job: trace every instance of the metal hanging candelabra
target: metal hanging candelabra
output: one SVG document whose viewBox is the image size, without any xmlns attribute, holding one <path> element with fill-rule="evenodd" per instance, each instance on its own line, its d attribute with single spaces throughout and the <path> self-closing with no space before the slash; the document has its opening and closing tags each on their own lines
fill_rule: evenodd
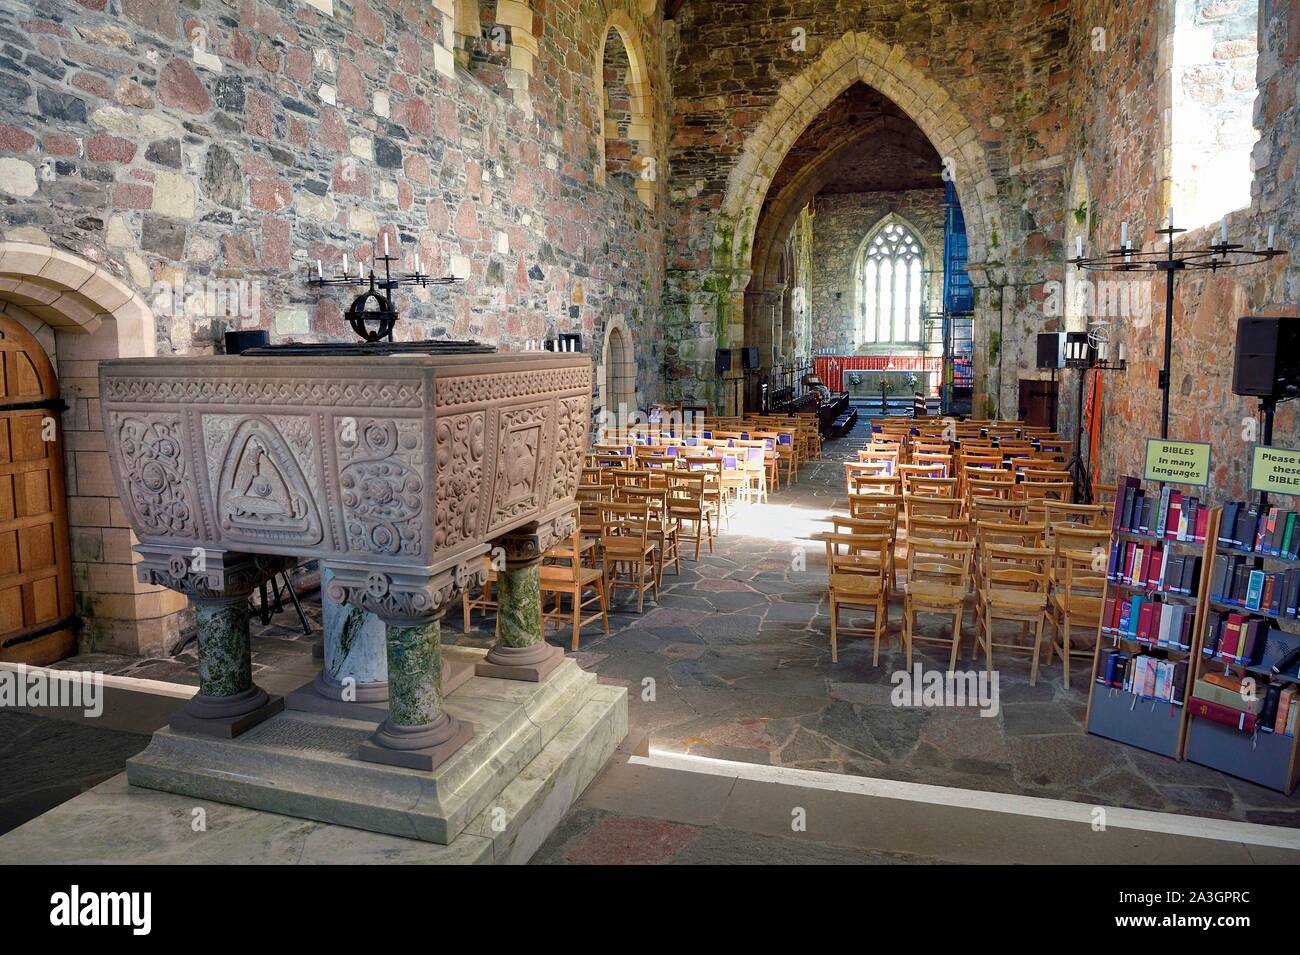
<svg viewBox="0 0 1300 955">
<path fill-rule="evenodd" d="M 337 274 L 327 277 L 320 259 L 316 264 L 316 275 L 307 279 L 310 287 L 358 287 L 367 289 L 355 298 L 344 314 L 349 325 L 360 338 L 369 343 L 392 340 L 392 333 L 399 316 L 394 297 L 395 290 L 402 285 L 423 287 L 449 285 L 464 280 L 456 276 L 434 277 L 422 272 L 418 252 L 415 256 L 415 271 L 410 273 L 394 273 L 391 265 L 400 259 L 389 254 L 388 235 L 384 234 L 384 252 L 383 256 L 375 256 L 373 262 L 383 264 L 383 280 L 379 281 L 374 265 L 367 271 L 358 259 L 356 275 L 350 273 L 347 253 L 343 255 L 342 267 Z"/>
<path fill-rule="evenodd" d="M 1161 439 L 1168 438 L 1175 274 L 1184 270 L 1203 270 L 1214 271 L 1257 264 L 1288 253 L 1273 247 L 1274 229 L 1269 227 L 1268 248 L 1261 250 L 1250 250 L 1243 245 L 1228 242 L 1228 219 L 1222 221 L 1219 242 L 1203 248 L 1174 249 L 1174 237 L 1188 230 L 1174 227 L 1173 209 L 1169 208 L 1166 228 L 1156 230 L 1156 235 L 1165 237 L 1165 249 L 1147 252 L 1140 248 L 1134 249 L 1128 235 L 1128 223 L 1122 223 L 1120 245 L 1097 256 L 1085 256 L 1082 237 L 1076 237 L 1076 256 L 1068 261 L 1080 270 L 1114 272 L 1163 272 L 1165 276 L 1165 328 L 1162 369 L 1159 376 L 1159 387 L 1162 391 Z"/>
</svg>

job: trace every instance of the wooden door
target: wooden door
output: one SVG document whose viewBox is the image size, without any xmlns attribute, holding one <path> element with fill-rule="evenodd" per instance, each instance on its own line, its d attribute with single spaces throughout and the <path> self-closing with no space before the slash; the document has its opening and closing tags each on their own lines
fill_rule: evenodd
<svg viewBox="0 0 1300 955">
<path fill-rule="evenodd" d="M 1055 426 L 1058 396 L 1057 383 L 1050 380 L 1028 379 L 1019 379 L 1019 419 L 1030 426 L 1051 428 Z"/>
<path fill-rule="evenodd" d="M 77 646 L 72 624 L 73 596 L 57 377 L 41 345 L 23 326 L 0 314 L 0 661 L 44 665 L 73 654 Z"/>
</svg>

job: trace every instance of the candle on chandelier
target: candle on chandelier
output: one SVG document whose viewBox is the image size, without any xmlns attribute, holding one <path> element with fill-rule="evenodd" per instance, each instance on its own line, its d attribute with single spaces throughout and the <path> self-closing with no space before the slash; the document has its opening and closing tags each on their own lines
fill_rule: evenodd
<svg viewBox="0 0 1300 955">
<path fill-rule="evenodd" d="M 317 265 L 318 279 L 323 279 L 323 268 L 322 261 L 318 258 Z"/>
<path fill-rule="evenodd" d="M 1229 237 L 1228 220 L 1226 216 L 1221 221 L 1221 245 L 1227 245 Z"/>
<path fill-rule="evenodd" d="M 1076 258 L 1083 258 L 1083 241 L 1082 236 L 1076 236 L 1075 248 L 1076 252 Z"/>
<path fill-rule="evenodd" d="M 1168 207 L 1167 222 L 1167 226 L 1171 231 L 1174 227 L 1174 210 L 1172 206 Z"/>
<path fill-rule="evenodd" d="M 349 267 L 348 260 L 348 256 L 346 252 L 343 255 L 342 271 L 345 275 L 348 271 Z"/>
<path fill-rule="evenodd" d="M 385 258 L 389 255 L 389 237 L 386 232 L 383 237 L 384 251 Z"/>
<path fill-rule="evenodd" d="M 1275 234 L 1275 226 L 1270 225 L 1268 231 L 1267 249 L 1270 251 L 1274 250 Z"/>
<path fill-rule="evenodd" d="M 1128 222 L 1122 222 L 1121 227 L 1121 247 L 1127 249 L 1129 244 L 1128 231 Z"/>
</svg>

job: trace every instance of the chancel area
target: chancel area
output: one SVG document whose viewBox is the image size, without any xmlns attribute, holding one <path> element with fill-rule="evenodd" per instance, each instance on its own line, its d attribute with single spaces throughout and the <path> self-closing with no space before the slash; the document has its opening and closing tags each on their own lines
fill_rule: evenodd
<svg viewBox="0 0 1300 955">
<path fill-rule="evenodd" d="M 1300 196 L 1296 195 L 1300 4 L 1259 0 L 912 0 L 906 3 L 707 0 L 5 0 L 0 18 L 0 861 L 11 864 L 1295 864 L 1300 854 L 1300 383 Z"/>
</svg>

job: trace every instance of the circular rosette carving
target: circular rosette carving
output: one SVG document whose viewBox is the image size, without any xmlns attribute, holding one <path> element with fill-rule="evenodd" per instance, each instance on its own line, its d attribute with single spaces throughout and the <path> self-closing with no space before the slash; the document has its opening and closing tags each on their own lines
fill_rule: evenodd
<svg viewBox="0 0 1300 955">
<path fill-rule="evenodd" d="M 130 502 L 139 521 L 138 532 L 145 536 L 194 536 L 193 511 L 189 497 L 178 419 L 171 415 L 142 417 L 130 416 L 123 418 L 117 426 L 117 441 L 121 454 L 122 476 Z"/>
<path fill-rule="evenodd" d="M 425 484 L 417 470 L 401 458 L 414 449 L 417 439 L 413 434 L 400 434 L 395 422 L 372 422 L 365 423 L 359 435 L 359 455 L 343 468 L 340 477 L 341 499 L 345 511 L 350 549 L 388 555 L 414 555 L 420 552 L 420 516 L 422 512 Z"/>
</svg>

